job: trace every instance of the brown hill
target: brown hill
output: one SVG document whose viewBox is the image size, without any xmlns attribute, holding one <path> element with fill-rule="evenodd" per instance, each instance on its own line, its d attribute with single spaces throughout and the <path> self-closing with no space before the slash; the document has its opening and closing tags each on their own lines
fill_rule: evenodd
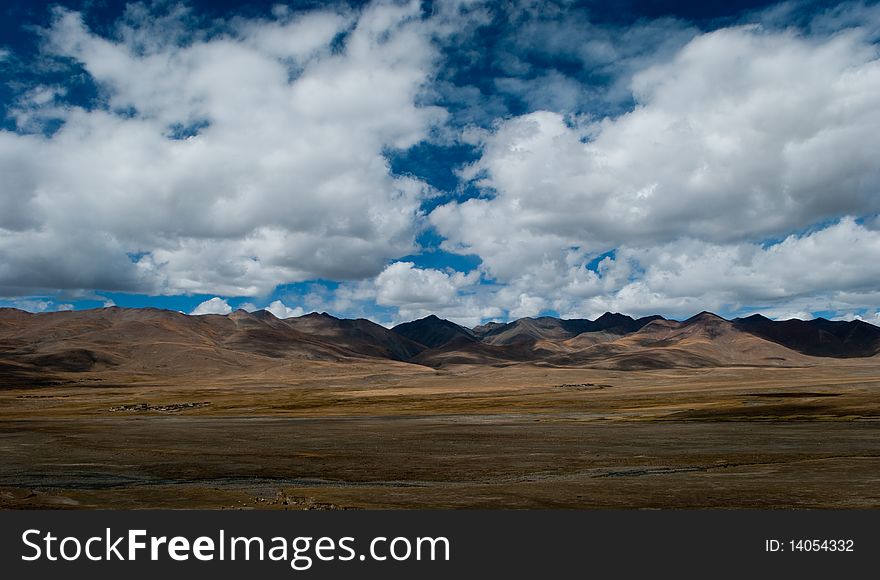
<svg viewBox="0 0 880 580">
<path fill-rule="evenodd" d="M 617 368 L 661 368 L 741 365 L 758 366 L 792 366 L 809 363 L 808 358 L 779 345 L 739 330 L 733 323 L 711 313 L 703 312 L 683 322 L 656 320 L 646 325 L 638 331 L 612 342 L 620 350 L 599 366 L 611 366 Z"/>
<path fill-rule="evenodd" d="M 13 309 L 0 309 L 0 385 L 37 384 L 71 373 L 94 372 L 133 376 L 231 375 L 245 377 L 294 372 L 304 364 L 316 365 L 358 361 L 404 362 L 433 367 L 460 364 L 508 365 L 522 363 L 629 370 L 638 369 L 743 365 L 756 366 L 795 366 L 815 364 L 818 356 L 848 357 L 875 356 L 880 352 L 880 328 L 862 322 L 796 321 L 774 322 L 759 316 L 728 321 L 706 311 L 681 323 L 652 316 L 639 319 L 608 313 L 595 320 L 563 320 L 547 317 L 522 319 L 506 324 L 495 323 L 470 330 L 434 316 L 400 325 L 391 330 L 364 319 L 348 320 L 318 313 L 282 320 L 265 311 L 196 316 L 160 309 L 113 308 L 81 311 L 33 314 Z"/>
<path fill-rule="evenodd" d="M 542 341 L 564 341 L 587 333 L 591 334 L 602 332 L 619 335 L 635 332 L 653 320 L 663 319 L 657 315 L 638 319 L 616 313 L 605 313 L 594 321 L 583 319 L 559 319 L 551 317 L 523 318 L 503 325 L 497 324 L 490 327 L 481 327 L 480 339 L 487 344 L 498 345 L 518 344 L 522 343 L 533 344 Z"/>
<path fill-rule="evenodd" d="M 577 335 L 584 330 L 575 331 L 571 327 L 579 321 L 566 321 L 550 317 L 542 317 L 538 318 L 523 318 L 497 327 L 486 332 L 480 339 L 487 344 L 501 346 L 515 344 L 534 344 L 539 341 L 549 340 L 554 341 L 561 341 Z"/>
<path fill-rule="evenodd" d="M 114 370 L 132 373 L 183 375 L 190 374 L 237 372 L 247 373 L 278 366 L 280 359 L 288 361 L 337 361 L 378 358 L 396 360 L 407 359 L 425 348 L 367 320 L 341 320 L 323 315 L 309 315 L 300 319 L 280 320 L 265 310 L 252 313 L 237 311 L 227 316 L 217 315 L 189 316 L 168 310 L 148 309 L 125 309 L 116 307 L 84 311 L 34 314 L 0 310 L 0 359 L 4 363 L 0 370 L 2 380 L 21 381 L 23 376 L 36 373 Z"/>
<path fill-rule="evenodd" d="M 562 343 L 569 349 L 546 359 L 548 363 L 560 366 L 583 366 L 624 370 L 674 368 L 692 368 L 739 365 L 758 366 L 797 366 L 809 363 L 810 358 L 779 345 L 741 331 L 730 322 L 711 313 L 703 312 L 683 322 L 661 319 L 653 319 L 635 332 L 619 335 L 608 332 L 583 333 Z"/>
<path fill-rule="evenodd" d="M 405 330 L 412 337 L 419 337 L 436 345 L 408 361 L 434 367 L 452 364 L 508 364 L 516 362 L 534 362 L 551 360 L 555 357 L 565 357 L 578 350 L 596 344 L 615 340 L 621 336 L 639 329 L 653 320 L 662 319 L 658 316 L 647 317 L 636 320 L 628 316 L 615 313 L 606 313 L 594 321 L 583 319 L 559 319 L 551 317 L 523 318 L 506 324 L 492 323 L 474 328 L 472 332 L 465 333 L 459 326 L 434 316 L 395 327 L 394 331 Z"/>
</svg>

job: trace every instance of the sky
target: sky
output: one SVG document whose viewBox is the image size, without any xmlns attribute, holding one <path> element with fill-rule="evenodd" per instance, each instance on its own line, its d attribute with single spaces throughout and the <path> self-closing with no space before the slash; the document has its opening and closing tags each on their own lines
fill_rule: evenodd
<svg viewBox="0 0 880 580">
<path fill-rule="evenodd" d="M 317 311 L 390 325 L 434 314 L 468 326 L 529 316 L 594 318 L 607 311 L 684 318 L 706 309 L 728 317 L 761 313 L 776 319 L 823 317 L 880 323 L 880 6 L 875 2 L 478 1 L 262 2 L 77 0 L 56 2 L 4 2 L 0 15 L 0 304 L 37 312 L 117 306 L 166 308 L 199 315 L 265 308 L 282 318 Z"/>
</svg>

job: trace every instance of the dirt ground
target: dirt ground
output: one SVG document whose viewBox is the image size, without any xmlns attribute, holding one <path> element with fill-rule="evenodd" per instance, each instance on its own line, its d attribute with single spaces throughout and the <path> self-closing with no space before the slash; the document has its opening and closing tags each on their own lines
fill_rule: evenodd
<svg viewBox="0 0 880 580">
<path fill-rule="evenodd" d="M 0 508 L 219 508 L 248 509 L 479 508 L 880 508 L 880 364 L 874 359 L 829 360 L 827 364 L 802 368 L 732 367 L 694 370 L 608 371 L 516 365 L 506 367 L 462 366 L 437 371 L 413 365 L 361 363 L 302 368 L 287 375 L 215 380 L 208 377 L 158 383 L 141 377 L 72 374 L 62 384 L 0 390 Z"/>
</svg>

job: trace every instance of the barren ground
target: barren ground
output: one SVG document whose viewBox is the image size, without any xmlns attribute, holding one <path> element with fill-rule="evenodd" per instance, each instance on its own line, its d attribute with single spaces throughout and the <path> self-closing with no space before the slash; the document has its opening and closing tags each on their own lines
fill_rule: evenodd
<svg viewBox="0 0 880 580">
<path fill-rule="evenodd" d="M 461 366 L 439 371 L 396 363 L 311 364 L 276 375 L 222 380 L 194 377 L 163 383 L 112 374 L 70 375 L 70 384 L 0 390 L 0 507 L 11 508 L 571 508 L 880 508 L 880 363 L 875 359 L 833 360 L 805 369 L 736 367 L 693 370 L 609 371 L 517 365 L 502 367 Z"/>
</svg>

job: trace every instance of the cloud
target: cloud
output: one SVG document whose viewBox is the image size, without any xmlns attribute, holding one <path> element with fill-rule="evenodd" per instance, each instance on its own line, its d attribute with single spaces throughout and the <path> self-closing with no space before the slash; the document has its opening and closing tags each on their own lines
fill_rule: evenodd
<svg viewBox="0 0 880 580">
<path fill-rule="evenodd" d="M 226 315 L 232 313 L 232 308 L 227 302 L 227 301 L 218 297 L 214 297 L 199 304 L 196 308 L 191 311 L 190 315 L 198 315 L 215 314 Z"/>
<path fill-rule="evenodd" d="M 283 319 L 302 316 L 306 313 L 305 312 L 302 307 L 291 308 L 287 306 L 280 300 L 275 300 L 264 309 L 266 310 L 278 318 Z"/>
<path fill-rule="evenodd" d="M 313 293 L 303 299 L 312 309 L 327 310 L 348 316 L 365 316 L 388 326 L 434 314 L 467 326 L 473 326 L 486 319 L 500 318 L 504 312 L 491 302 L 491 289 L 480 284 L 480 273 L 476 270 L 467 273 L 433 268 L 421 268 L 410 262 L 396 262 L 387 266 L 379 276 L 372 280 L 343 284 L 330 293 Z"/>
<path fill-rule="evenodd" d="M 495 197 L 449 203 L 433 212 L 430 220 L 447 239 L 447 248 L 479 254 L 492 274 L 506 280 L 514 275 L 523 252 L 532 260 L 574 245 L 598 253 L 622 244 L 667 242 L 683 235 L 714 242 L 761 238 L 790 232 L 839 215 L 880 212 L 880 172 L 870 152 L 880 148 L 880 110 L 873 105 L 880 82 L 880 66 L 875 49 L 856 31 L 819 41 L 801 38 L 792 33 L 770 33 L 748 26 L 709 33 L 692 41 L 668 64 L 655 66 L 637 75 L 632 85 L 640 105 L 630 113 L 600 122 L 572 126 L 558 113 L 536 112 L 506 121 L 485 138 L 482 157 L 469 173 Z"/>
<path fill-rule="evenodd" d="M 457 272 L 445 272 L 430 268 L 424 269 L 416 267 L 412 262 L 395 262 L 387 267 L 376 277 L 376 302 L 381 305 L 436 308 L 449 305 L 458 300 L 460 290 L 479 282 L 479 272 L 475 271 L 468 274 Z"/>
<path fill-rule="evenodd" d="M 477 270 L 467 273 L 416 267 L 412 262 L 397 262 L 388 266 L 375 280 L 375 302 L 382 306 L 394 306 L 397 310 L 396 322 L 411 320 L 434 314 L 467 326 L 473 326 L 480 323 L 483 319 L 498 317 L 503 313 L 496 307 L 483 303 L 476 286 L 481 278 Z"/>
<path fill-rule="evenodd" d="M 420 223 L 420 203 L 430 189 L 423 182 L 391 173 L 384 153 L 416 143 L 444 118 L 442 109 L 416 104 L 438 57 L 417 5 L 377 2 L 356 12 L 324 10 L 263 20 L 234 19 L 224 24 L 224 32 L 210 36 L 182 32 L 188 12 L 174 11 L 163 19 L 142 8 L 130 11 L 110 39 L 88 29 L 79 13 L 58 9 L 46 36 L 45 51 L 77 62 L 99 86 L 104 101 L 93 108 L 55 104 L 55 99 L 32 98 L 18 109 L 20 124 L 57 119 L 62 128 L 48 135 L 0 131 L 0 165 L 7 185 L 0 194 L 0 286 L 4 294 L 36 293 L 35 289 L 97 289 L 168 294 L 193 293 L 252 296 L 268 294 L 277 284 L 318 278 L 359 279 L 377 275 L 390 259 L 413 252 Z M 34 96 L 50 89 L 38 86 Z"/>
<path fill-rule="evenodd" d="M 815 319 L 811 312 L 803 311 L 768 310 L 759 313 L 774 320 L 781 321 L 794 319 L 803 320 L 810 320 Z"/>
<path fill-rule="evenodd" d="M 463 173 L 485 191 L 482 197 L 446 203 L 431 212 L 430 222 L 444 238 L 444 250 L 480 256 L 482 273 L 502 286 L 494 297 L 500 307 L 517 314 L 545 310 L 595 314 L 610 310 L 683 313 L 762 302 L 773 304 L 807 295 L 827 300 L 848 300 L 843 291 L 864 292 L 869 280 L 858 271 L 878 255 L 871 220 L 880 210 L 880 172 L 871 152 L 880 149 L 880 110 L 874 105 L 880 84 L 878 51 L 866 29 L 851 29 L 829 36 L 803 36 L 795 32 L 740 25 L 697 36 L 670 59 L 634 74 L 631 87 L 638 106 L 628 113 L 595 121 L 542 110 L 506 120 L 481 135 L 482 156 Z M 848 218 L 836 225 L 826 225 L 846 215 L 870 218 L 863 227 Z M 607 252 L 615 253 L 598 270 L 586 266 Z M 812 229 L 816 234 L 790 237 L 792 233 Z"/>
<path fill-rule="evenodd" d="M 247 297 L 246 310 L 280 296 L 267 308 L 281 317 L 312 309 L 397 322 L 434 313 L 466 324 L 552 312 L 591 317 L 606 311 L 684 316 L 707 308 L 725 313 L 763 312 L 774 317 L 827 312 L 866 317 L 877 311 L 880 220 L 880 110 L 879 9 L 846 3 L 809 18 L 805 7 L 792 3 L 748 16 L 756 23 L 704 32 L 677 19 L 643 20 L 625 26 L 593 23 L 589 12 L 561 3 L 520 2 L 507 11 L 479 1 L 442 2 L 425 12 L 418 3 L 377 2 L 358 8 L 336 6 L 303 12 L 278 6 L 269 17 L 206 22 L 183 6 L 132 4 L 121 21 L 98 34 L 79 13 L 58 9 L 44 35 L 43 56 L 85 70 L 100 98 L 82 107 L 56 79 L 21 89 L 7 112 L 17 129 L 0 133 L 0 294 L 72 301 L 90 291 Z M 459 170 L 456 191 L 439 192 L 405 171 L 391 171 L 395 153 L 424 142 L 476 146 L 477 161 Z M 446 251 L 479 257 L 472 272 L 417 267 L 418 236 L 431 227 Z M 316 280 L 313 290 L 272 295 L 277 285 Z M 417 160 L 419 165 L 457 162 L 446 154 Z"/>
<path fill-rule="evenodd" d="M 848 218 L 826 228 L 807 234 L 790 236 L 779 243 L 767 246 L 753 243 L 713 244 L 690 238 L 648 248 L 620 247 L 614 257 L 604 260 L 597 272 L 585 273 L 578 267 L 558 272 L 556 284 L 561 288 L 556 306 L 590 316 L 610 310 L 641 314 L 661 312 L 673 315 L 689 315 L 706 308 L 725 312 L 758 311 L 772 317 L 794 312 L 800 317 L 807 312 L 870 307 L 878 299 L 874 281 L 880 273 L 880 232 L 867 229 Z"/>
<path fill-rule="evenodd" d="M 832 320 L 839 321 L 848 321 L 846 322 L 857 320 L 880 326 L 880 309 L 873 312 L 869 309 L 867 309 L 859 313 L 851 311 L 847 312 L 838 316 L 833 317 Z"/>
<path fill-rule="evenodd" d="M 30 299 L 31 300 L 25 299 L 21 300 L 16 300 L 11 303 L 11 307 L 35 313 L 48 311 L 52 311 L 53 302 L 48 300 Z"/>
<path fill-rule="evenodd" d="M 21 299 L 4 299 L 0 300 L 0 307 L 10 307 L 34 313 L 47 312 L 54 312 L 69 311 L 74 309 L 74 305 L 67 303 L 58 303 L 51 299 L 35 298 L 23 298 Z"/>
<path fill-rule="evenodd" d="M 454 275 L 401 263 L 388 268 L 380 277 L 383 284 L 363 282 L 354 287 L 341 287 L 335 295 L 345 299 L 335 302 L 327 298 L 325 303 L 346 310 L 374 301 L 395 308 L 394 322 L 419 318 L 432 313 L 472 326 L 491 319 L 510 319 L 556 312 L 566 318 L 594 318 L 607 311 L 638 315 L 661 314 L 682 319 L 705 309 L 732 316 L 760 313 L 775 319 L 811 319 L 814 312 L 857 312 L 866 320 L 880 300 L 875 281 L 880 277 L 880 231 L 870 229 L 849 217 L 821 229 L 791 236 L 772 244 L 746 242 L 714 243 L 688 238 L 648 247 L 622 246 L 586 269 L 576 251 L 566 258 L 525 265 L 521 275 L 503 284 L 480 284 L 475 272 Z M 376 296 L 384 291 L 386 298 L 380 301 Z"/>
</svg>

